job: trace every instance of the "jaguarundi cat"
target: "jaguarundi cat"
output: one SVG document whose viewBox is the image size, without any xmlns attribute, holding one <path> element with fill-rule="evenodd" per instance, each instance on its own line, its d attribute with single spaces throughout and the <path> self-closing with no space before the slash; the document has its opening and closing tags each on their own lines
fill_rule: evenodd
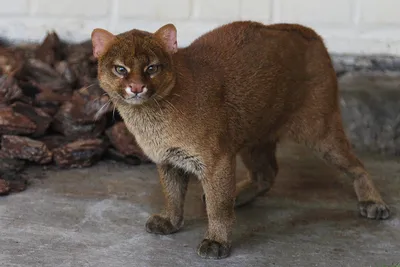
<svg viewBox="0 0 400 267">
<path fill-rule="evenodd" d="M 387 219 L 390 212 L 361 162 L 353 153 L 343 128 L 338 98 L 338 83 L 330 57 L 322 39 L 313 29 L 297 24 L 278 24 L 266 25 L 250 21 L 237 21 L 219 27 L 203 35 L 184 48 L 177 48 L 177 30 L 173 24 L 167 24 L 153 33 L 136 29 L 116 35 L 102 29 L 95 29 L 92 33 L 93 54 L 98 60 L 98 78 L 103 89 L 107 92 L 127 126 L 147 156 L 156 163 L 165 197 L 165 211 L 150 217 L 146 223 L 146 230 L 151 233 L 166 235 L 182 229 L 184 200 L 190 175 L 195 175 L 200 181 L 204 190 L 208 219 L 208 229 L 197 250 L 200 257 L 217 259 L 227 257 L 231 249 L 231 235 L 234 222 L 234 207 L 248 203 L 270 189 L 278 172 L 278 164 L 276 158 L 276 145 L 281 140 L 289 138 L 308 147 L 325 160 L 353 178 L 360 214 L 370 219 Z M 248 171 L 247 180 L 236 184 L 235 167 L 237 154 L 241 157 Z"/>
</svg>

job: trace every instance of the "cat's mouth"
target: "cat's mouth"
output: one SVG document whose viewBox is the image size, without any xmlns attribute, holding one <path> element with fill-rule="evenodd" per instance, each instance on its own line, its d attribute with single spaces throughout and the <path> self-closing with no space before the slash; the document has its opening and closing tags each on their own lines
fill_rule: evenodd
<svg viewBox="0 0 400 267">
<path fill-rule="evenodd" d="M 125 101 L 126 102 L 130 104 L 134 104 L 136 105 L 141 104 L 148 100 L 148 98 L 147 97 L 133 96 L 134 97 L 129 97 L 124 99 Z"/>
<path fill-rule="evenodd" d="M 125 102 L 129 103 L 130 104 L 137 105 L 141 104 L 145 102 L 150 98 L 151 94 L 147 87 L 143 87 L 143 89 L 139 91 L 132 91 L 131 88 L 127 87 L 124 91 L 124 92 L 121 96 Z"/>
</svg>

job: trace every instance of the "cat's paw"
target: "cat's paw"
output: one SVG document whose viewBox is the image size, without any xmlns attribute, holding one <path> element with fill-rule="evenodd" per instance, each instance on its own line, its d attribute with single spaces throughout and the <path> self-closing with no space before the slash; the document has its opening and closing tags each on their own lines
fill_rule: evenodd
<svg viewBox="0 0 400 267">
<path fill-rule="evenodd" d="M 360 201 L 358 205 L 360 213 L 363 216 L 370 219 L 378 219 L 376 220 L 382 219 L 386 219 L 390 217 L 390 211 L 388 207 L 385 203 L 378 203 L 371 201 Z"/>
<path fill-rule="evenodd" d="M 180 228 L 182 224 L 179 226 L 175 226 L 171 223 L 170 219 L 159 215 L 152 215 L 147 221 L 145 227 L 146 225 L 146 230 L 147 232 L 156 234 L 165 235 L 171 234 L 177 232 Z"/>
<path fill-rule="evenodd" d="M 200 257 L 207 259 L 220 259 L 225 258 L 229 256 L 231 247 L 227 244 L 222 244 L 216 241 L 215 241 L 208 239 L 204 239 L 199 245 L 197 249 L 197 252 Z"/>
</svg>

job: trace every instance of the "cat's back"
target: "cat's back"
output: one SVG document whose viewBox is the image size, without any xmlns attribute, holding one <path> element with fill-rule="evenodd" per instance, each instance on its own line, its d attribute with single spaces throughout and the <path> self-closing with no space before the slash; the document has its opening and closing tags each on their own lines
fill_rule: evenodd
<svg viewBox="0 0 400 267">
<path fill-rule="evenodd" d="M 321 38 L 313 29 L 297 24 L 289 24 L 285 23 L 266 25 L 258 22 L 250 21 L 236 21 L 219 27 L 204 34 L 191 43 L 191 45 L 187 48 L 198 53 L 204 51 L 211 52 L 213 49 L 230 51 L 230 52 L 250 46 L 261 46 L 267 44 L 273 48 L 280 47 L 280 49 L 285 49 L 285 44 L 289 44 L 295 42 L 298 44 L 300 49 L 307 46 L 311 42 L 316 42 L 323 43 Z"/>
</svg>

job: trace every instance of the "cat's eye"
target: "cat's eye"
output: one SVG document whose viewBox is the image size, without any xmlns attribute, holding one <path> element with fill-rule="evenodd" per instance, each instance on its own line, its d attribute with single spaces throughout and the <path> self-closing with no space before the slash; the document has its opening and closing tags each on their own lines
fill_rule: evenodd
<svg viewBox="0 0 400 267">
<path fill-rule="evenodd" d="M 114 67 L 115 71 L 118 75 L 125 76 L 129 73 L 128 72 L 126 68 L 122 66 L 117 65 L 115 66 Z"/>
<path fill-rule="evenodd" d="M 150 75 L 154 74 L 158 71 L 159 67 L 158 65 L 151 65 L 147 67 L 146 72 L 146 73 Z"/>
</svg>

